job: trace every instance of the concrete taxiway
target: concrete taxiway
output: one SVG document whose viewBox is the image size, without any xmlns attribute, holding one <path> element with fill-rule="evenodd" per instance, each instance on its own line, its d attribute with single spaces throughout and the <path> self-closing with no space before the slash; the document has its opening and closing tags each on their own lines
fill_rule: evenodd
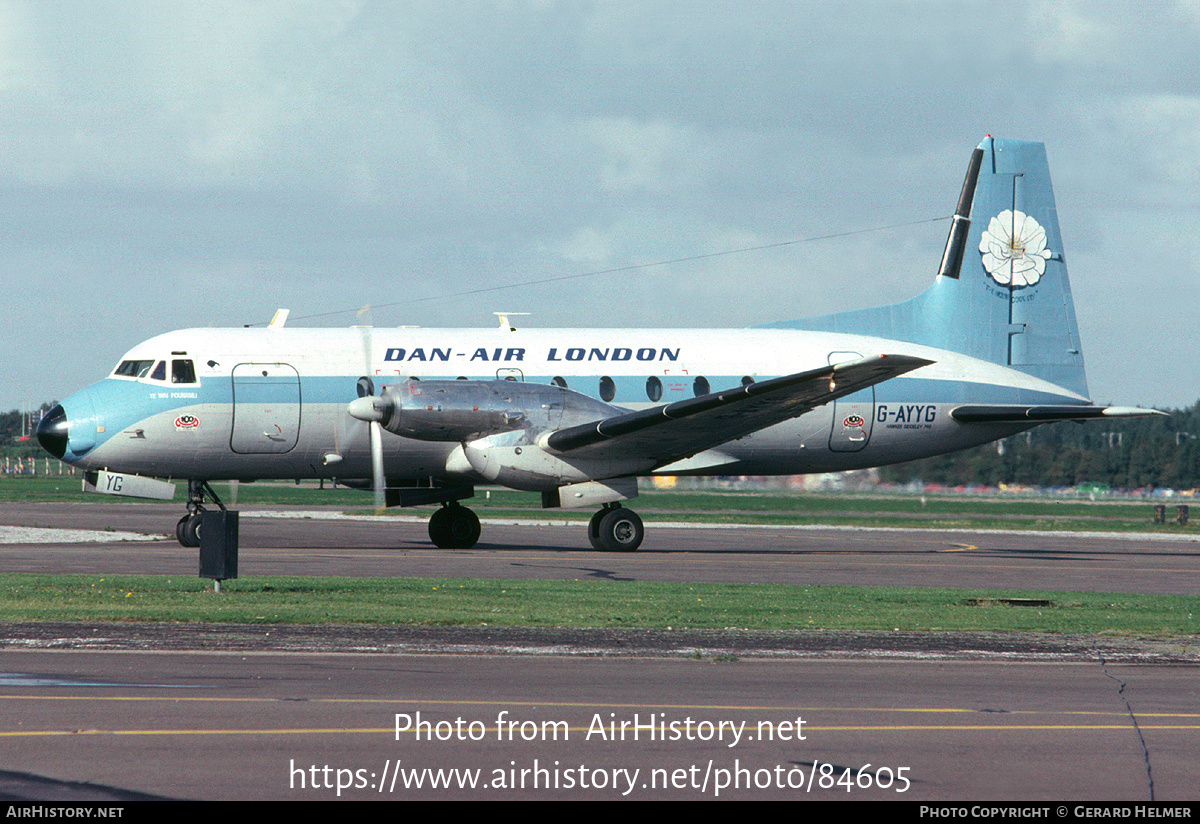
<svg viewBox="0 0 1200 824">
<path fill-rule="evenodd" d="M 344 517 L 339 509 L 241 508 L 239 570 L 241 575 L 406 576 L 752 582 L 756 583 L 878 585 L 1200 594 L 1200 541 L 1142 535 L 854 529 L 648 524 L 646 541 L 636 553 L 599 553 L 588 547 L 583 522 L 485 520 L 481 542 L 471 550 L 439 550 L 429 542 L 424 517 Z M 132 504 L 8 504 L 0 512 L 0 524 L 82 530 L 107 530 L 155 535 L 158 541 L 94 541 L 64 533 L 59 540 L 0 543 L 0 572 L 43 572 L 195 574 L 198 554 L 167 538 L 180 514 L 177 505 Z"/>
<path fill-rule="evenodd" d="M 1200 768 L 1194 756 L 1200 735 L 1194 667 L 1084 663 L 742 659 L 606 657 L 204 653 L 56 653 L 7 650 L 0 686 L 6 716 L 0 740 L 0 793 L 44 800 L 120 799 L 133 792 L 178 799 L 307 799 L 516 798 L 1018 800 L 1098 799 L 1139 801 L 1196 799 Z"/>
<path fill-rule="evenodd" d="M 11 798 L 66 801 L 131 799 L 536 798 L 1015 800 L 1196 800 L 1200 774 L 1200 684 L 1195 641 L 1142 642 L 1088 638 L 802 634 L 496 630 L 411 628 L 303 628 L 2 624 L 1 633 L 0 792 Z M 825 583 L 1197 593 L 1200 544 L 1186 540 L 1052 534 L 649 526 L 645 548 L 631 555 L 598 553 L 586 547 L 581 524 L 485 524 L 482 544 L 470 551 L 438 551 L 427 542 L 423 520 L 345 520 L 328 511 L 280 517 L 243 509 L 240 574 L 460 576 Z M 30 505 L 0 509 L 0 525 L 159 534 L 164 540 L 108 542 L 74 533 L 1 533 L 0 571 L 196 574 L 196 552 L 164 539 L 179 515 L 176 507 L 138 504 Z"/>
</svg>

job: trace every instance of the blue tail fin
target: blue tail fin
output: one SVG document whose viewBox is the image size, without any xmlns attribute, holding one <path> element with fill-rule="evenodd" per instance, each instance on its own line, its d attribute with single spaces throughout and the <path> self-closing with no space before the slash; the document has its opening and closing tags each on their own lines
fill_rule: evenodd
<svg viewBox="0 0 1200 824">
<path fill-rule="evenodd" d="M 973 155 L 940 270 L 933 285 L 918 296 L 898 304 L 766 325 L 770 328 L 787 328 L 860 334 L 907 341 L 950 350 L 1026 372 L 1086 397 L 1088 389 L 1044 144 L 987 138 Z"/>
</svg>

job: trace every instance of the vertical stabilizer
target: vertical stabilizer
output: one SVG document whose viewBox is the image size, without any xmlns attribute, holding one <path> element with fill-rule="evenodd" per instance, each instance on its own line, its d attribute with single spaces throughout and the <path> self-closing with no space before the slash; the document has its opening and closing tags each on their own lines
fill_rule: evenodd
<svg viewBox="0 0 1200 824">
<path fill-rule="evenodd" d="M 898 304 L 766 325 L 770 328 L 788 328 L 870 335 L 934 346 L 1011 367 L 1046 380 L 1086 397 L 1087 391 L 1081 350 L 1044 144 L 987 137 L 973 154 L 938 276 L 931 287 L 918 296 Z M 970 212 L 963 210 L 969 197 Z"/>
</svg>

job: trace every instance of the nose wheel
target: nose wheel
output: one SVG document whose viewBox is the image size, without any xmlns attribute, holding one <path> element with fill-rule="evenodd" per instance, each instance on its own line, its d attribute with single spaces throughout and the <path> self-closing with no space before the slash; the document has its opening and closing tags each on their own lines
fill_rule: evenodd
<svg viewBox="0 0 1200 824">
<path fill-rule="evenodd" d="M 177 522 L 175 535 L 181 546 L 189 548 L 196 548 L 200 546 L 201 517 L 204 511 L 204 503 L 207 495 L 222 511 L 227 510 L 207 481 L 189 480 L 188 488 L 187 513 Z"/>
<path fill-rule="evenodd" d="M 616 552 L 633 552 L 639 547 L 644 537 L 644 528 L 642 520 L 634 511 L 617 505 L 610 505 L 593 514 L 588 526 L 588 536 L 593 548 L 599 551 Z"/>
<path fill-rule="evenodd" d="M 200 546 L 200 534 L 201 510 L 194 513 L 185 515 L 178 521 L 176 528 L 176 538 L 183 547 L 194 548 Z"/>
</svg>

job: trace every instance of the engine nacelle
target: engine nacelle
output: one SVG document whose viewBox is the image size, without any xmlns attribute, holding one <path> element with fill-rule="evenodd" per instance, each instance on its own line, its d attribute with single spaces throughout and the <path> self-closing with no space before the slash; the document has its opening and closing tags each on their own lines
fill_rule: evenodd
<svg viewBox="0 0 1200 824">
<path fill-rule="evenodd" d="M 537 444 L 529 442 L 521 431 L 494 435 L 465 443 L 455 450 L 448 465 L 455 465 L 464 460 L 474 471 L 487 480 L 516 489 L 531 491 L 553 491 L 566 484 L 581 484 L 598 479 L 616 478 L 645 473 L 654 468 L 654 459 L 638 457 L 613 460 L 593 460 L 572 458 L 556 454 Z M 633 493 L 623 495 L 627 498 L 636 493 L 636 481 L 634 481 Z M 609 496 L 603 502 L 623 499 Z"/>
<path fill-rule="evenodd" d="M 369 406 L 373 410 L 371 420 L 376 420 L 388 431 L 405 437 L 428 441 L 465 442 L 492 435 L 520 430 L 527 433 L 531 442 L 543 432 L 606 418 L 626 411 L 562 387 L 513 381 L 411 380 L 384 387 L 379 397 L 358 399 L 359 408 Z M 357 414 L 353 403 L 350 413 L 360 418 L 367 413 Z"/>
</svg>

